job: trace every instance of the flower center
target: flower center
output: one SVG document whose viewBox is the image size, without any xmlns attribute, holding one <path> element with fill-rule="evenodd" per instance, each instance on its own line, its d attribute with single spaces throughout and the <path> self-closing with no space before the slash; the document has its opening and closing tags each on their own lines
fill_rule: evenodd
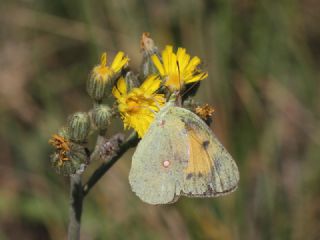
<svg viewBox="0 0 320 240">
<path fill-rule="evenodd" d="M 183 80 L 180 78 L 178 74 L 171 74 L 167 76 L 167 81 L 166 79 L 165 86 L 167 86 L 171 91 L 174 90 L 180 90 L 183 84 Z"/>
<path fill-rule="evenodd" d="M 110 75 L 112 74 L 112 69 L 110 69 L 110 68 L 106 66 L 100 66 L 102 65 L 98 66 L 97 66 L 94 71 L 95 71 L 96 74 L 102 76 L 103 79 L 105 79 Z"/>
<path fill-rule="evenodd" d="M 127 112 L 132 114 L 133 113 L 137 113 L 139 111 L 141 107 L 138 101 L 140 100 L 134 98 L 130 97 L 131 98 L 128 98 L 126 102 L 127 108 Z"/>
</svg>

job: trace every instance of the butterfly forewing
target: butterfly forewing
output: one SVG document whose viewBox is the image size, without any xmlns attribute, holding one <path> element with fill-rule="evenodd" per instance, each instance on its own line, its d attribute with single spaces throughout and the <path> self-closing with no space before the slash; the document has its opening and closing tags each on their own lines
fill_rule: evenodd
<svg viewBox="0 0 320 240">
<path fill-rule="evenodd" d="M 237 166 L 234 160 L 215 136 L 211 130 L 198 116 L 186 109 L 175 107 L 173 113 L 175 117 L 180 119 L 184 124 L 187 133 L 189 142 L 190 154 L 187 167 L 184 171 L 184 190 L 182 194 L 188 196 L 210 197 L 219 196 L 231 192 L 236 189 L 239 179 L 239 174 Z"/>
</svg>

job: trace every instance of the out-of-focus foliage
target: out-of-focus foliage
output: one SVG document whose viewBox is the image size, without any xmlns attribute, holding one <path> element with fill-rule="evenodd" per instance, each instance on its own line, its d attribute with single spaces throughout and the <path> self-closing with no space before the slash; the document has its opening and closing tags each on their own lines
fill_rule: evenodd
<svg viewBox="0 0 320 240">
<path fill-rule="evenodd" d="M 203 68 L 209 70 L 209 78 L 201 84 L 197 99 L 214 105 L 215 110 L 212 128 L 234 157 L 239 166 L 241 179 L 239 189 L 229 196 L 213 199 L 181 199 L 177 204 L 170 206 L 150 206 L 142 203 L 131 191 L 127 180 L 132 151 L 118 162 L 96 186 L 85 201 L 82 225 L 82 239 L 320 239 L 320 233 L 320 160 L 319 92 L 320 68 L 320 3 L 316 0 L 280 0 L 276 1 L 258 0 L 241 0 L 237 1 L 207 0 L 150 1 L 100 0 L 87 1 L 81 0 L 1 0 L 0 5 L 0 146 L 0 239 L 65 239 L 68 216 L 68 179 L 58 175 L 50 168 L 49 155 L 52 149 L 47 143 L 49 137 L 64 123 L 70 113 L 89 110 L 91 102 L 85 91 L 85 84 L 91 67 L 98 63 L 100 54 L 105 50 L 113 56 L 118 50 L 123 50 L 130 56 L 132 69 L 140 65 L 139 39 L 142 32 L 149 31 L 160 48 L 167 44 L 186 47 L 191 55 L 199 55 L 205 62 Z M 114 122 L 110 135 L 123 129 L 119 123 Z M 90 165 L 84 179 L 98 166 L 98 162 Z"/>
</svg>

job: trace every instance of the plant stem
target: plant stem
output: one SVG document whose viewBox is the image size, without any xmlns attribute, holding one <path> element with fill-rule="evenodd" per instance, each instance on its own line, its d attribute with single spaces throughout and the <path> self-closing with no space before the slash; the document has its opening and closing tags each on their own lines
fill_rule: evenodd
<svg viewBox="0 0 320 240">
<path fill-rule="evenodd" d="M 80 238 L 80 228 L 82 209 L 83 199 L 83 195 L 81 179 L 81 175 L 79 174 L 75 174 L 70 176 L 70 202 L 69 217 L 68 236 L 68 240 L 79 240 Z"/>
<path fill-rule="evenodd" d="M 110 159 L 110 161 L 103 163 L 91 176 L 86 184 L 82 186 L 80 174 L 75 174 L 70 176 L 70 204 L 69 217 L 68 236 L 68 240 L 80 240 L 80 227 L 82 210 L 83 200 L 90 190 L 107 171 L 116 163 L 127 150 L 131 148 L 136 146 L 139 140 L 136 133 L 132 133 L 124 143 L 120 145 L 119 149 L 116 155 Z M 97 143 L 97 144 L 101 144 L 101 138 Z M 93 155 L 92 158 L 96 158 Z M 95 151 L 97 151 L 97 146 Z"/>
<path fill-rule="evenodd" d="M 113 157 L 108 161 L 104 163 L 97 169 L 95 171 L 91 176 L 87 182 L 83 187 L 82 189 L 83 195 L 83 197 L 87 195 L 87 194 L 90 190 L 105 173 L 118 161 L 127 150 L 131 148 L 136 146 L 139 140 L 135 132 L 128 137 L 128 138 L 124 143 L 120 145 L 119 150 L 115 156 Z"/>
<path fill-rule="evenodd" d="M 104 142 L 105 138 L 103 134 L 99 134 L 97 138 L 96 145 L 92 153 L 91 154 L 89 161 L 90 164 L 93 161 L 97 160 L 99 158 L 99 154 L 100 148 L 102 143 Z"/>
</svg>

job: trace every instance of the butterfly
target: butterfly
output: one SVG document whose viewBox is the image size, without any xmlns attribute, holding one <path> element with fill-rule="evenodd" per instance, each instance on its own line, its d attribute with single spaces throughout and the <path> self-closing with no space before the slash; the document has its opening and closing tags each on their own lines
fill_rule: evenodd
<svg viewBox="0 0 320 240">
<path fill-rule="evenodd" d="M 138 145 L 132 159 L 131 169 L 129 175 L 129 181 L 132 189 L 141 200 L 150 204 L 167 204 L 176 202 L 180 196 L 195 197 L 218 197 L 233 192 L 237 187 L 239 180 L 239 172 L 236 164 L 232 157 L 218 140 L 214 134 L 204 121 L 192 112 L 184 108 L 176 106 L 173 102 L 168 102 L 156 115 L 154 120 L 147 132 Z"/>
</svg>

